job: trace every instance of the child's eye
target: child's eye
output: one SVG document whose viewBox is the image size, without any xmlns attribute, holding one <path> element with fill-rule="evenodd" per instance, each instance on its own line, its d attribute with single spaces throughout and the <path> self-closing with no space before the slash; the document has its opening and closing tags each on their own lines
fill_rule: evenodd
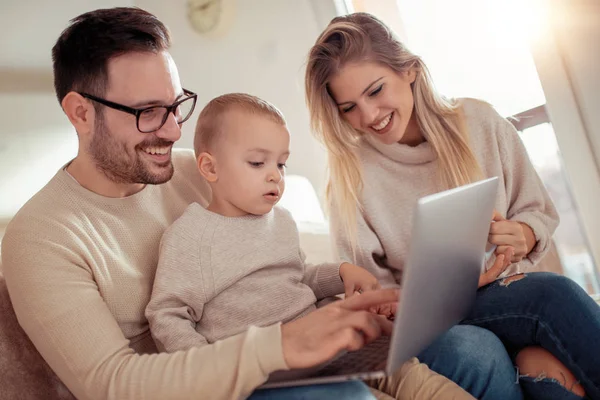
<svg viewBox="0 0 600 400">
<path fill-rule="evenodd" d="M 373 97 L 380 93 L 383 87 L 383 84 L 381 85 L 373 91 L 370 93 L 370 97 Z"/>
<path fill-rule="evenodd" d="M 264 165 L 264 162 L 247 162 L 253 167 L 258 168 Z"/>
<path fill-rule="evenodd" d="M 283 169 L 286 168 L 286 164 L 284 163 L 279 163 L 278 166 L 279 169 Z"/>
</svg>

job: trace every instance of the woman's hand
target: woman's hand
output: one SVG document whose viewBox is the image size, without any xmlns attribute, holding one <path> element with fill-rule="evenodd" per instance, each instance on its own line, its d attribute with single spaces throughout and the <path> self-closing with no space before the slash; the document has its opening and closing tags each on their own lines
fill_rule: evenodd
<svg viewBox="0 0 600 400">
<path fill-rule="evenodd" d="M 504 254 L 498 254 L 493 265 L 489 270 L 484 273 L 480 275 L 478 287 L 479 288 L 495 281 L 507 268 L 511 263 L 510 261 L 505 261 L 511 259 L 513 255 L 513 250 L 509 245 L 506 249 Z"/>
<path fill-rule="evenodd" d="M 339 272 L 340 276 L 344 284 L 345 292 L 345 297 L 350 297 L 356 293 L 361 293 L 367 291 L 380 289 L 381 287 L 376 277 L 365 269 L 356 265 L 345 262 L 340 265 Z"/>
<path fill-rule="evenodd" d="M 506 254 L 512 247 L 512 256 L 505 259 L 507 263 L 512 263 L 519 262 L 530 253 L 536 243 L 535 236 L 531 228 L 526 224 L 515 221 L 506 220 L 500 213 L 494 210 L 493 221 L 491 225 L 488 240 L 492 244 L 497 245 L 495 255 Z"/>
</svg>

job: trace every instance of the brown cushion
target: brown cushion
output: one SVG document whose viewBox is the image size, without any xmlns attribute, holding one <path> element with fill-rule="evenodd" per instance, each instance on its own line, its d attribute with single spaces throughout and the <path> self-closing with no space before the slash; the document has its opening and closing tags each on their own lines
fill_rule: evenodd
<svg viewBox="0 0 600 400">
<path fill-rule="evenodd" d="M 74 399 L 74 397 L 54 373 L 43 359 L 18 323 L 17 319 L 11 304 L 5 280 L 0 270 L 0 399 L 48 399 L 53 400 Z"/>
</svg>

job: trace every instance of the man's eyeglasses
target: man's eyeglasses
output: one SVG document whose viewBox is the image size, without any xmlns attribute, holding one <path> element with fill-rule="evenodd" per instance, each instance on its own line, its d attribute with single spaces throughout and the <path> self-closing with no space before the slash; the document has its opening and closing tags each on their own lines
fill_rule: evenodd
<svg viewBox="0 0 600 400">
<path fill-rule="evenodd" d="M 113 102 L 85 93 L 78 93 L 82 96 L 96 102 L 111 108 L 134 115 L 136 118 L 136 125 L 138 130 L 143 133 L 150 133 L 159 130 L 165 123 L 170 113 L 173 113 L 178 124 L 182 124 L 189 119 L 193 112 L 197 101 L 197 94 L 183 88 L 184 97 L 169 106 L 153 106 L 137 109 Z"/>
</svg>

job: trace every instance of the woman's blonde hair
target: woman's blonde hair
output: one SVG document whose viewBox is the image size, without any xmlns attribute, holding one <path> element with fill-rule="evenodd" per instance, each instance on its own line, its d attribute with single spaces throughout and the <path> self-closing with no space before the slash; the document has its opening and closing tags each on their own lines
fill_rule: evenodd
<svg viewBox="0 0 600 400">
<path fill-rule="evenodd" d="M 360 62 L 375 62 L 388 67 L 399 73 L 414 68 L 417 77 L 412 85 L 414 101 L 414 111 L 418 125 L 424 137 L 430 144 L 439 161 L 440 190 L 459 186 L 481 178 L 481 170 L 469 144 L 460 104 L 442 97 L 436 93 L 428 71 L 423 61 L 404 46 L 387 26 L 374 16 L 366 13 L 356 13 L 350 15 L 334 18 L 310 50 L 305 79 L 305 87 L 313 134 L 327 147 L 329 172 L 326 194 L 330 210 L 335 209 L 343 230 L 349 238 L 353 249 L 356 244 L 356 211 L 361 208 L 359 198 L 362 188 L 362 173 L 358 153 L 361 133 L 355 130 L 342 118 L 328 87 L 329 79 L 347 63 Z"/>
</svg>

